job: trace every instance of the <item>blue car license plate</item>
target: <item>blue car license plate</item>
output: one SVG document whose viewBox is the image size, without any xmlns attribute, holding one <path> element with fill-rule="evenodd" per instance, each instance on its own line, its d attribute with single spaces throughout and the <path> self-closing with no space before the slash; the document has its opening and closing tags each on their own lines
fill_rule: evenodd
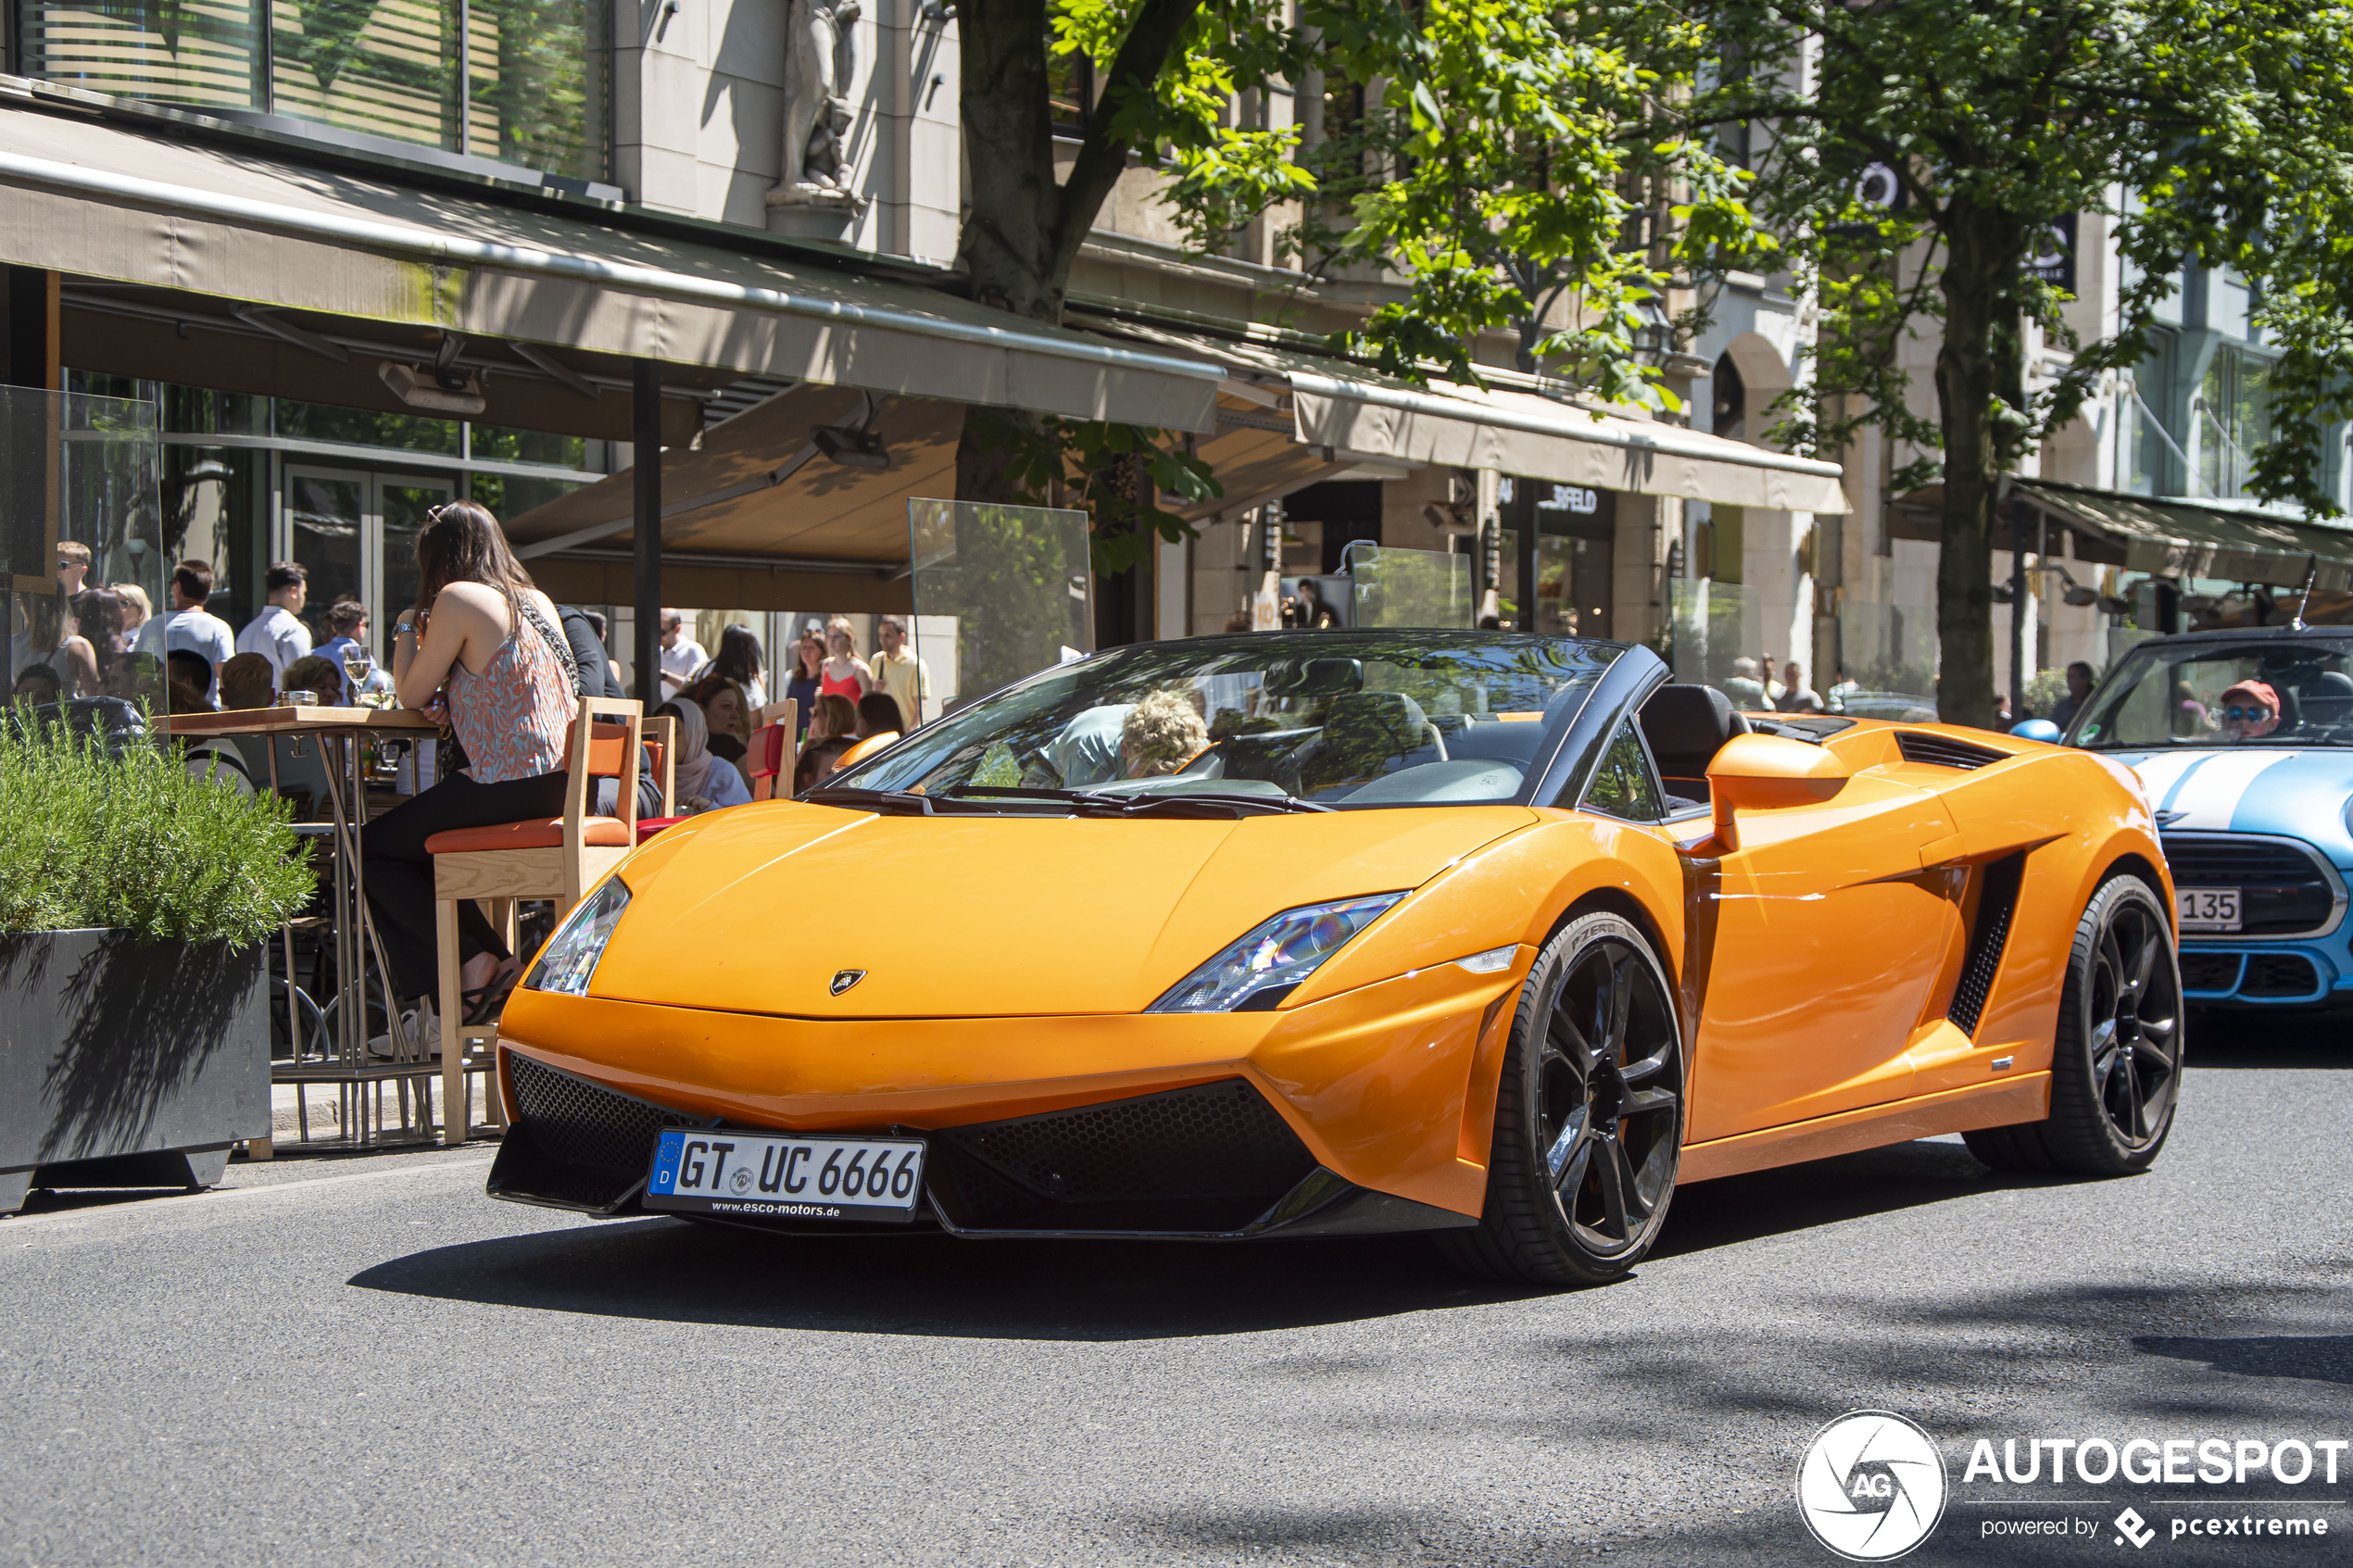
<svg viewBox="0 0 2353 1568">
<path fill-rule="evenodd" d="M 910 1222 L 922 1195 L 925 1143 L 921 1138 L 774 1135 L 730 1129 L 671 1129 L 661 1134 L 643 1202 L 648 1210 L 774 1219 Z"/>
</svg>

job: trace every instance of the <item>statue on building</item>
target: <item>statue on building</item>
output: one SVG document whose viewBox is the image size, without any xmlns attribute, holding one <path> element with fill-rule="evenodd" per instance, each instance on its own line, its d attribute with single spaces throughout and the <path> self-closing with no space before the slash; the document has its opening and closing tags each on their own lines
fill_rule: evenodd
<svg viewBox="0 0 2353 1568">
<path fill-rule="evenodd" d="M 849 135 L 854 118 L 847 94 L 854 80 L 853 25 L 862 14 L 862 0 L 786 0 L 786 60 L 780 182 L 766 195 L 770 206 L 810 205 L 858 207 L 863 205 L 852 191 Z"/>
</svg>

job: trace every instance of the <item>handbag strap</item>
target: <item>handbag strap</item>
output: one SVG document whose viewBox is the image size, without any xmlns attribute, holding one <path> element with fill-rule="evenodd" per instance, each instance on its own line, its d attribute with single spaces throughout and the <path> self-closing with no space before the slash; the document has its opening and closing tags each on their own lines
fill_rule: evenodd
<svg viewBox="0 0 2353 1568">
<path fill-rule="evenodd" d="M 517 592 L 516 599 L 523 616 L 548 646 L 568 676 L 574 697 L 589 696 L 585 685 L 585 678 L 567 639 L 547 626 L 545 617 L 527 593 Z"/>
</svg>

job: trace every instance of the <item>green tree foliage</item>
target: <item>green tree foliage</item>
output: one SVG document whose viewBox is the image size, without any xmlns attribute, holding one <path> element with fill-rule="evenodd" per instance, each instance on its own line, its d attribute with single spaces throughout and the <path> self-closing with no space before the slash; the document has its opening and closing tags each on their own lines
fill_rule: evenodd
<svg viewBox="0 0 2353 1568">
<path fill-rule="evenodd" d="M 1938 478 L 1944 492 L 1938 613 L 1943 716 L 1977 725 L 1992 722 L 1991 548 L 1999 478 L 2078 412 L 2105 379 L 2148 358 L 2157 311 L 2183 263 L 2233 270 L 2255 285 L 2259 328 L 2284 354 L 2273 376 L 2273 436 L 2256 460 L 2257 493 L 2334 511 L 2320 483 L 2319 427 L 2353 410 L 2347 208 L 2353 193 L 2353 7 L 2335 0 L 1699 0 L 1692 9 L 1725 61 L 1779 62 L 1780 73 L 1733 70 L 1691 101 L 1693 130 L 1744 122 L 1770 127 L 1775 141 L 1751 201 L 1789 248 L 1789 267 L 1823 306 L 1812 384 L 1778 431 L 1798 449 L 1831 456 L 1867 424 L 1936 454 L 1896 477 L 1898 488 Z M 2127 268 L 2118 313 L 2095 339 L 2070 329 L 2062 295 L 2026 271 L 2056 221 L 2074 213 L 2108 215 Z M 1909 334 L 1938 338 L 1934 420 L 1911 410 L 1898 347 Z M 1856 202 L 1857 181 L 1875 164 L 1901 182 L 1908 205 L 1893 214 Z M 2032 329 L 2070 358 L 2053 373 L 2029 372 Z"/>
<path fill-rule="evenodd" d="M 1633 338 L 1672 270 L 1702 257 L 1732 257 L 1755 242 L 1739 200 L 1739 172 L 1675 129 L 1667 107 L 1685 88 L 1705 40 L 1668 15 L 1614 0 L 1559 9 L 1527 0 L 1428 0 L 1415 7 L 1267 0 L 965 0 L 959 6 L 963 120 L 974 190 L 962 253 L 975 299 L 1043 321 L 1060 321 L 1071 265 L 1120 174 L 1138 159 L 1166 171 L 1166 201 L 1195 246 L 1210 251 L 1257 217 L 1295 201 L 1303 214 L 1287 242 L 1318 268 L 1369 265 L 1401 273 L 1413 295 L 1333 345 L 1416 380 L 1435 370 L 1473 379 L 1470 344 L 1478 333 L 1506 326 L 1519 331 L 1526 359 L 1563 359 L 1611 396 L 1659 397 L 1638 366 Z M 1103 538 L 1128 537 L 1101 561 L 1131 560 L 1152 532 L 1174 537 L 1183 526 L 1148 498 L 1152 490 L 1211 494 L 1214 482 L 1164 433 L 990 418 L 968 422 L 959 455 L 960 496 L 1038 501 L 1042 476 L 1076 472 Z M 1298 128 L 1252 125 L 1235 106 L 1314 81 L 1367 106 L 1322 147 L 1302 148 Z M 1049 60 L 1086 61 L 1103 86 L 1063 178 L 1056 178 Z M 1564 296 L 1585 301 L 1575 327 L 1558 332 L 1540 323 Z"/>
<path fill-rule="evenodd" d="M 242 946 L 263 940 L 308 899 L 315 882 L 285 801 L 242 796 L 222 784 L 190 776 L 178 746 L 131 742 L 116 756 L 97 738 L 38 718 L 28 706 L 0 716 L 0 934 L 97 927 L 126 928 L 146 940 L 227 941 Z"/>
</svg>

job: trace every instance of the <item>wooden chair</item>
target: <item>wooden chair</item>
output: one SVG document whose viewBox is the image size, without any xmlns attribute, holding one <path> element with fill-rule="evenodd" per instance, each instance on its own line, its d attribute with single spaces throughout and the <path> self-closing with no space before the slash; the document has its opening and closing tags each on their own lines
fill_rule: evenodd
<svg viewBox="0 0 2353 1568">
<path fill-rule="evenodd" d="M 797 699 L 786 698 L 766 705 L 755 710 L 750 717 L 750 723 L 756 729 L 780 723 L 788 730 L 797 730 L 799 720 Z"/>
<path fill-rule="evenodd" d="M 789 699 L 780 706 L 786 710 L 780 721 L 765 725 L 753 733 L 745 762 L 755 803 L 775 799 L 781 778 L 783 793 L 788 797 L 799 749 L 795 736 L 795 703 Z"/>
<path fill-rule="evenodd" d="M 584 696 L 565 745 L 569 775 L 563 816 L 439 833 L 425 843 L 434 867 L 444 1106 L 443 1138 L 448 1146 L 464 1142 L 470 1129 L 469 1071 L 495 1071 L 496 1022 L 467 1024 L 461 1020 L 458 899 L 487 900 L 491 918 L 511 947 L 515 939 L 514 903 L 523 899 L 553 899 L 558 922 L 635 846 L 636 784 L 641 762 L 642 705 L 635 700 Z M 616 778 L 618 817 L 588 814 L 592 779 Z M 503 1121 L 495 1088 L 489 1099 L 493 1121 Z M 598 722 L 598 714 L 624 716 L 623 722 Z M 480 1045 L 480 1054 L 470 1061 L 465 1051 L 470 1042 Z"/>
</svg>

